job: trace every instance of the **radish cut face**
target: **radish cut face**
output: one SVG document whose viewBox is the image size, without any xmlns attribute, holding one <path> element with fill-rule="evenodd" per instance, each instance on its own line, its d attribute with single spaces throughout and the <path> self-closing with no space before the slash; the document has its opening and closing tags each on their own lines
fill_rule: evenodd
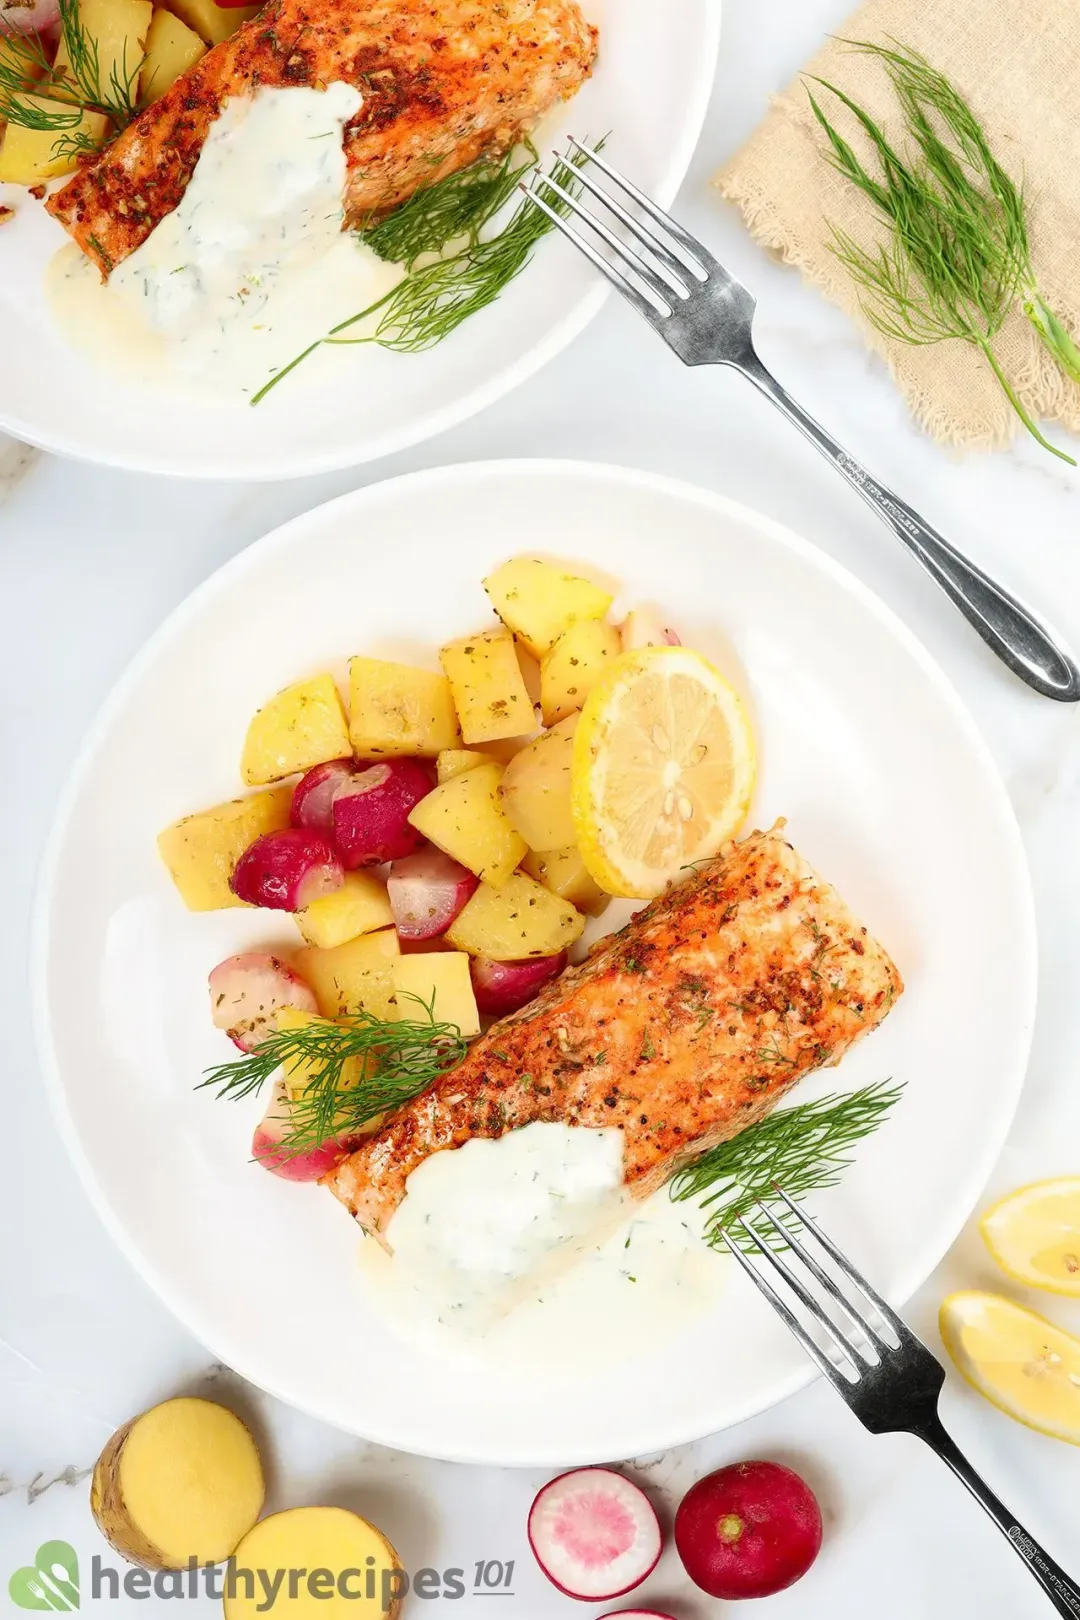
<svg viewBox="0 0 1080 1620">
<path fill-rule="evenodd" d="M 528 1534 L 531 1548 L 543 1572 L 564 1594 L 587 1602 L 616 1598 L 638 1586 L 651 1572 L 660 1558 L 662 1539 L 657 1517 L 645 1494 L 629 1480 L 609 1469 L 583 1468 L 558 1476 L 539 1492 L 529 1513 Z"/>
<path fill-rule="evenodd" d="M 224 1030 L 240 1051 L 251 1052 L 273 1027 L 276 1013 L 286 1006 L 315 1015 L 319 1009 L 314 993 L 300 975 L 281 959 L 266 953 L 240 953 L 217 965 L 209 977 L 211 1016 L 216 1027 Z"/>
<path fill-rule="evenodd" d="M 335 793 L 355 775 L 355 762 L 351 758 L 334 760 L 315 766 L 302 777 L 295 788 L 291 805 L 290 819 L 292 827 L 303 827 L 321 834 L 329 841 L 333 842 L 333 821 L 332 804 Z"/>
</svg>

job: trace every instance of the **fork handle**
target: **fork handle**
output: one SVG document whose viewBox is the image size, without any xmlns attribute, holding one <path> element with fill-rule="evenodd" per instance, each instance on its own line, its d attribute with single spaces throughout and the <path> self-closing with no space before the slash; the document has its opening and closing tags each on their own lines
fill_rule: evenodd
<svg viewBox="0 0 1080 1620">
<path fill-rule="evenodd" d="M 1049 1556 L 1018 1522 L 1006 1506 L 984 1482 L 935 1415 L 931 1421 L 915 1431 L 948 1466 L 985 1510 L 1004 1535 L 1046 1593 L 1057 1612 L 1074 1620 L 1080 1620 L 1080 1590 L 1061 1567 Z"/>
<path fill-rule="evenodd" d="M 1044 696 L 1063 702 L 1080 702 L 1080 669 L 1069 653 L 1031 611 L 961 553 L 892 490 L 877 481 L 829 435 L 776 380 L 751 348 L 735 367 L 750 379 L 787 417 L 814 444 L 920 562 L 991 649 L 1019 678 Z"/>
</svg>

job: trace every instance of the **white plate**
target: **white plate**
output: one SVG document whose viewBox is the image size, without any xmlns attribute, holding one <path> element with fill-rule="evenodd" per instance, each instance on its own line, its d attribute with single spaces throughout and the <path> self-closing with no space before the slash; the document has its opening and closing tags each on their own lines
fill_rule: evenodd
<svg viewBox="0 0 1080 1620">
<path fill-rule="evenodd" d="M 645 1362 L 590 1366 L 587 1344 L 571 1380 L 508 1368 L 447 1375 L 437 1357 L 405 1346 L 372 1319 L 357 1266 L 357 1229 L 327 1193 L 280 1182 L 247 1161 L 257 1102 L 226 1106 L 192 1090 L 203 1069 L 222 1058 L 222 1038 L 207 1026 L 205 974 L 227 952 L 290 938 L 263 913 L 186 914 L 155 852 L 154 834 L 178 815 L 237 793 L 239 749 L 250 713 L 281 685 L 357 651 L 411 654 L 433 664 L 436 645 L 486 619 L 480 576 L 513 551 L 550 550 L 618 575 L 628 599 L 660 601 L 691 644 L 715 658 L 750 696 L 763 755 L 753 822 L 788 816 L 791 836 L 895 956 L 908 987 L 895 1012 L 834 1071 L 803 1084 L 803 1098 L 893 1075 L 908 1090 L 882 1132 L 863 1145 L 840 1190 L 819 1202 L 838 1237 L 894 1300 L 906 1299 L 935 1266 L 972 1207 L 1003 1141 L 1019 1095 L 1033 1021 L 1035 950 L 1031 897 L 1018 831 L 989 755 L 944 675 L 892 613 L 839 567 L 784 528 L 727 500 L 643 474 L 573 463 L 520 462 L 447 468 L 368 488 L 301 517 L 237 557 L 175 612 L 136 660 L 95 725 L 63 801 L 41 892 L 34 966 L 39 1034 L 58 1119 L 99 1211 L 133 1263 L 193 1333 L 248 1379 L 324 1420 L 395 1447 L 456 1459 L 505 1464 L 580 1462 L 652 1451 L 726 1427 L 806 1384 L 811 1366 L 737 1274 L 713 1318 Z"/>
<path fill-rule="evenodd" d="M 495 305 L 470 320 L 426 355 L 397 355 L 375 350 L 323 350 L 255 409 L 243 402 L 218 408 L 128 384 L 107 374 L 65 341 L 51 322 L 43 290 L 45 267 L 68 237 L 20 188 L 0 186 L 0 201 L 17 206 L 17 218 L 0 231 L 0 318 L 5 336 L 0 374 L 0 428 L 47 449 L 103 464 L 186 477 L 271 480 L 351 466 L 392 453 L 455 425 L 524 381 L 575 337 L 599 309 L 607 286 L 564 240 L 549 237 L 539 245 L 534 261 Z M 659 26 L 655 0 L 583 0 L 583 10 L 601 28 L 601 53 L 596 72 L 575 99 L 546 121 L 540 133 L 545 150 L 569 132 L 595 138 L 609 131 L 612 159 L 664 205 L 671 203 L 689 165 L 712 87 L 720 30 L 721 0 L 670 0 Z"/>
</svg>

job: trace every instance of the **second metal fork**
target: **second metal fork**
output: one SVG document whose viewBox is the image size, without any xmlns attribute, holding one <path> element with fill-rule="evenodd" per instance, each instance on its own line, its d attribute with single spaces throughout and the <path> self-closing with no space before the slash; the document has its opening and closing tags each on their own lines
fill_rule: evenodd
<svg viewBox="0 0 1080 1620">
<path fill-rule="evenodd" d="M 759 360 L 751 336 L 756 300 L 706 249 L 609 163 L 597 150 L 571 138 L 571 154 L 557 163 L 556 177 L 535 173 L 521 188 L 649 323 L 687 365 L 720 364 L 732 367 L 750 380 L 823 453 L 931 575 L 992 650 L 1017 676 L 1043 695 L 1064 702 L 1080 702 L 1080 667 L 1032 612 L 961 553 L 894 492 L 873 478 L 795 401 Z M 597 167 L 636 209 L 661 229 L 655 231 L 596 181 L 589 169 Z M 605 218 L 583 206 L 576 187 L 582 188 L 603 207 Z M 608 252 L 602 251 L 568 221 L 567 214 L 584 223 Z M 617 223 L 644 251 L 644 255 L 614 231 L 607 219 Z"/>
</svg>

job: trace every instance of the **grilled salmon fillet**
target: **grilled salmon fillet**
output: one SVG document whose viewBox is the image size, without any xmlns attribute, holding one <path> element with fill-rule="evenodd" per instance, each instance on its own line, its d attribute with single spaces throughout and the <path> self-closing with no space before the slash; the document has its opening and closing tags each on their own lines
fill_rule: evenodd
<svg viewBox="0 0 1080 1620">
<path fill-rule="evenodd" d="M 590 72 L 596 55 L 596 31 L 584 19 L 575 0 L 274 0 L 208 54 L 135 120 L 97 160 L 87 165 L 45 205 L 106 275 L 141 245 L 161 219 L 178 207 L 212 123 L 229 97 L 249 95 L 259 87 L 353 85 L 364 97 L 363 104 L 346 128 L 346 224 L 351 227 L 390 211 L 417 190 L 487 154 L 508 150 L 556 103 L 573 95 Z"/>
<path fill-rule="evenodd" d="M 888 955 L 776 828 L 733 845 L 653 903 L 520 1012 L 496 1024 L 433 1088 L 404 1107 L 323 1179 L 366 1231 L 383 1238 L 413 1170 L 432 1153 L 459 1147 L 474 1136 L 494 1138 L 534 1120 L 623 1129 L 625 1185 L 632 1194 L 646 1197 L 685 1161 L 759 1120 L 802 1076 L 838 1061 L 851 1045 L 881 1022 L 904 986 Z"/>
</svg>

